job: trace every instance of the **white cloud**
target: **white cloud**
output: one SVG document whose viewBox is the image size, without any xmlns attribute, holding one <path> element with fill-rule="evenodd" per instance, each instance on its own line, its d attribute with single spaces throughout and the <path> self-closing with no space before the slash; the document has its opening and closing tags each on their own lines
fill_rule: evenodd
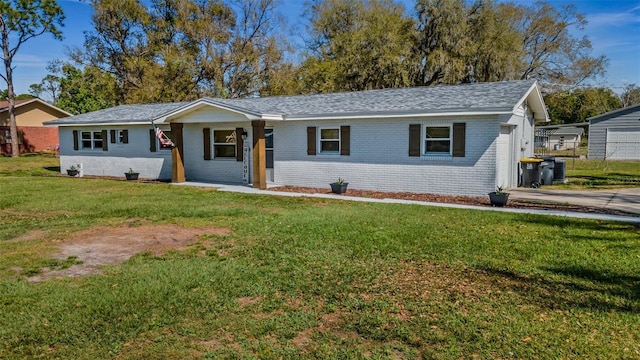
<svg viewBox="0 0 640 360">
<path fill-rule="evenodd" d="M 19 68 L 40 68 L 45 69 L 48 63 L 49 58 L 26 54 L 22 54 L 17 52 L 13 59 L 13 66 Z"/>
<path fill-rule="evenodd" d="M 612 13 L 598 13 L 588 14 L 587 18 L 589 26 L 598 27 L 602 26 L 611 27 L 623 27 L 627 26 L 640 25 L 640 5 L 627 11 Z"/>
</svg>

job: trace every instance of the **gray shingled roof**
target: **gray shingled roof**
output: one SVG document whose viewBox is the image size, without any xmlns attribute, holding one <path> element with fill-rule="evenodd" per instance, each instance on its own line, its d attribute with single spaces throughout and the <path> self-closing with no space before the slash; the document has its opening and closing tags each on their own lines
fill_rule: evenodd
<svg viewBox="0 0 640 360">
<path fill-rule="evenodd" d="M 60 119 L 46 122 L 47 125 L 79 125 L 123 123 L 146 122 L 176 110 L 179 108 L 188 104 L 188 102 L 177 102 L 175 103 L 153 104 L 129 105 L 122 105 L 114 107 Z"/>
<path fill-rule="evenodd" d="M 214 99 L 214 101 L 255 112 L 266 114 L 280 114 L 294 116 L 300 116 L 322 114 L 375 113 L 398 113 L 419 111 L 432 112 L 452 112 L 476 110 L 512 110 L 535 82 L 531 81 L 513 81 L 442 86 L 374 90 L 354 92 L 242 99 Z"/>
<path fill-rule="evenodd" d="M 301 117 L 330 114 L 340 115 L 353 114 L 399 114 L 416 112 L 433 113 L 480 111 L 511 111 L 526 94 L 534 83 L 534 80 L 527 80 L 443 86 L 372 90 L 367 91 L 306 95 L 235 99 L 205 99 L 203 100 L 249 113 L 280 115 L 291 117 Z M 125 105 L 49 122 L 50 125 L 96 124 L 123 122 L 139 122 L 162 117 L 190 103 L 169 103 L 167 104 Z"/>
</svg>

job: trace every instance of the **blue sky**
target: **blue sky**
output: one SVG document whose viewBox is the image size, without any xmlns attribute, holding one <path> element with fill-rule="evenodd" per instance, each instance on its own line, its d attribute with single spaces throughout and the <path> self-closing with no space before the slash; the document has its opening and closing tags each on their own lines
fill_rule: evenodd
<svg viewBox="0 0 640 360">
<path fill-rule="evenodd" d="M 549 0 L 551 4 L 558 6 L 568 3 L 576 4 L 579 12 L 584 13 L 589 23 L 583 31 L 573 33 L 577 37 L 588 36 L 592 43 L 594 56 L 605 54 L 610 60 L 606 78 L 598 80 L 596 85 L 610 87 L 619 93 L 626 84 L 634 83 L 640 86 L 640 0 Z M 59 42 L 47 35 L 33 39 L 23 45 L 14 60 L 14 80 L 16 93 L 28 93 L 29 85 L 40 82 L 47 73 L 46 66 L 52 59 L 67 59 L 66 49 L 73 46 L 82 46 L 83 32 L 92 29 L 91 20 L 92 7 L 86 3 L 75 0 L 58 0 L 66 15 L 65 24 L 63 28 L 64 40 Z M 305 22 L 302 18 L 304 0 L 281 0 L 280 11 L 287 17 L 289 27 L 294 28 L 293 33 L 304 33 Z M 410 11 L 413 7 L 414 0 L 400 0 Z M 530 3 L 525 0 L 515 0 L 520 3 Z M 2 88 L 6 88 L 6 84 L 2 83 Z"/>
</svg>

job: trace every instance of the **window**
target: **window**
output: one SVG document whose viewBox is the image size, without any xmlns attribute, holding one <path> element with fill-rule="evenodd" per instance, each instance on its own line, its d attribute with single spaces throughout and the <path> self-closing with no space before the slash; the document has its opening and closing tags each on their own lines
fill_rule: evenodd
<svg viewBox="0 0 640 360">
<path fill-rule="evenodd" d="M 109 131 L 110 137 L 110 143 L 115 144 L 127 144 L 128 142 L 128 130 L 124 129 L 125 130 L 117 130 L 113 129 Z"/>
<path fill-rule="evenodd" d="M 344 156 L 350 156 L 350 126 L 344 125 L 337 128 L 321 128 L 319 135 L 317 127 L 311 126 L 307 127 L 307 155 L 314 156 L 318 154 L 332 154 Z M 318 152 L 318 146 L 320 147 Z"/>
<path fill-rule="evenodd" d="M 320 129 L 320 153 L 340 153 L 340 128 L 326 128 L 324 129 Z"/>
<path fill-rule="evenodd" d="M 236 158 L 236 130 L 214 130 L 214 145 L 213 143 L 214 151 L 214 158 Z"/>
<path fill-rule="evenodd" d="M 448 126 L 431 126 L 429 127 L 425 127 L 425 146 L 424 150 L 425 154 L 451 154 L 451 128 Z"/>
<path fill-rule="evenodd" d="M 103 131 L 92 131 L 94 132 L 82 131 L 81 134 L 81 139 L 82 149 L 103 149 Z"/>
<path fill-rule="evenodd" d="M 265 138 L 266 160 L 266 168 L 272 169 L 274 166 L 273 147 L 274 143 L 273 136 L 273 129 L 265 129 Z"/>
</svg>

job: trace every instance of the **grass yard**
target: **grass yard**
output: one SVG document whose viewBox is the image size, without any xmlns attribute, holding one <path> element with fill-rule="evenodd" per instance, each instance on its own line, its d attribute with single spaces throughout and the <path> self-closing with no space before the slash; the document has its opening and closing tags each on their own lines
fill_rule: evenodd
<svg viewBox="0 0 640 360">
<path fill-rule="evenodd" d="M 640 359 L 640 228 L 628 224 L 482 211 L 235 194 L 161 184 L 56 176 L 57 158 L 36 157 L 0 160 L 0 359 L 44 358 L 103 359 L 283 359 L 306 358 L 366 359 L 406 358 L 445 359 L 560 359 Z M 163 229 L 178 225 L 186 230 L 221 229 L 225 231 L 206 232 L 184 248 L 156 253 L 147 250 L 119 264 L 104 266 L 100 274 L 33 282 L 27 280 L 52 268 L 73 268 L 84 261 L 80 258 L 54 259 L 60 248 L 80 234 L 121 233 L 124 228 L 136 235 L 149 228 Z"/>
<path fill-rule="evenodd" d="M 640 161 L 604 160 L 567 159 L 567 171 L 568 183 L 561 186 L 580 188 L 600 188 L 623 187 L 640 187 Z"/>
</svg>

